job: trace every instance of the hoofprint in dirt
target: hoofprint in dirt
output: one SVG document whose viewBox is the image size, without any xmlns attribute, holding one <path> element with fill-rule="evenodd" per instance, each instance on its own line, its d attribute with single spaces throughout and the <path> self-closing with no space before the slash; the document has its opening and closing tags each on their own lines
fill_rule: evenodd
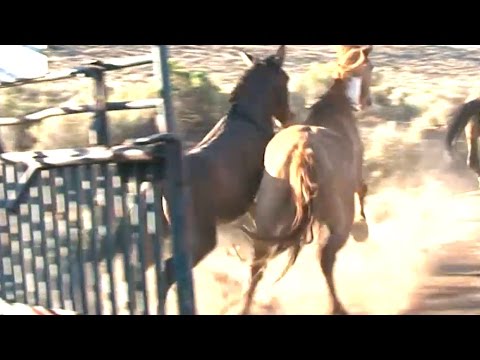
<svg viewBox="0 0 480 360">
<path fill-rule="evenodd" d="M 442 246 L 436 254 L 432 266 L 432 276 L 419 287 L 412 298 L 411 305 L 403 314 L 410 315 L 480 315 L 480 237 L 475 240 L 462 241 L 453 244 Z M 461 259 L 458 254 L 462 254 Z"/>
</svg>

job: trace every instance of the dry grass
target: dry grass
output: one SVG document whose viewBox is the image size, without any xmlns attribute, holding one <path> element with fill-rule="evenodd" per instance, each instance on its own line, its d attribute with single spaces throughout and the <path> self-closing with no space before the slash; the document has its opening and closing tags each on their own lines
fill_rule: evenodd
<svg viewBox="0 0 480 360">
<path fill-rule="evenodd" d="M 211 82 L 204 72 L 186 70 L 172 62 L 172 84 L 176 113 L 179 129 L 187 141 L 199 141 L 221 117 L 228 108 L 227 94 L 221 93 L 220 89 Z M 81 104 L 94 104 L 92 80 L 81 78 L 67 81 L 60 81 L 0 90 L 1 117 L 19 116 L 50 107 Z M 39 140 L 33 145 L 33 149 L 50 149 L 88 146 L 88 131 L 92 121 L 92 113 L 51 118 L 29 127 L 6 127 L 0 130 L 7 150 L 23 151 L 32 148 L 32 144 L 27 135 L 31 133 Z M 158 97 L 160 85 L 150 72 L 146 72 L 144 67 L 140 67 L 139 73 L 133 73 L 130 68 L 122 78 L 107 76 L 108 100 L 113 102 L 154 98 Z M 118 144 L 128 139 L 142 137 L 156 132 L 157 130 L 151 119 L 155 116 L 155 110 L 131 110 L 108 113 L 113 144 Z M 65 62 L 64 68 L 71 64 Z"/>
</svg>

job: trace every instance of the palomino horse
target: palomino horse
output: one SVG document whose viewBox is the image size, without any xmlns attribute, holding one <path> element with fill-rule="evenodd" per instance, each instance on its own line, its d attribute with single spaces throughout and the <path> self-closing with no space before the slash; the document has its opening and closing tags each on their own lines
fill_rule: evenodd
<svg viewBox="0 0 480 360">
<path fill-rule="evenodd" d="M 252 205 L 262 178 L 264 167 L 263 162 L 266 146 L 274 135 L 274 117 L 284 125 L 293 118 L 289 105 L 288 76 L 282 68 L 286 50 L 284 45 L 278 49 L 277 53 L 262 60 L 256 60 L 250 55 L 242 53 L 244 59 L 251 67 L 243 76 L 230 97 L 231 108 L 227 116 L 223 118 L 199 144 L 186 154 L 185 161 L 187 180 L 191 190 L 191 203 L 186 207 L 190 230 L 194 231 L 193 242 L 189 244 L 193 268 L 217 246 L 217 224 L 232 222 L 246 213 Z M 173 258 L 166 261 L 165 270 L 167 289 L 175 283 L 173 273 Z"/>
<path fill-rule="evenodd" d="M 480 98 L 477 98 L 462 105 L 455 113 L 452 120 L 447 129 L 446 144 L 448 150 L 451 155 L 453 151 L 453 146 L 455 142 L 463 130 L 465 132 L 468 148 L 468 156 L 467 165 L 477 174 L 480 185 L 480 161 L 478 155 L 478 139 L 480 136 Z"/>
<path fill-rule="evenodd" d="M 346 244 L 353 227 L 355 210 L 355 194 L 359 194 L 363 214 L 363 201 L 366 191 L 362 173 L 363 167 L 363 145 L 360 137 L 354 112 L 371 105 L 370 89 L 371 77 L 373 67 L 368 57 L 373 47 L 353 46 L 342 46 L 338 60 L 338 72 L 330 89 L 312 108 L 309 116 L 304 125 L 295 125 L 281 131 L 274 137 L 267 147 L 265 155 L 265 170 L 258 194 L 254 218 L 256 226 L 256 233 L 243 229 L 254 241 L 254 258 L 251 270 L 251 282 L 247 295 L 243 314 L 249 313 L 256 287 L 261 279 L 269 258 L 287 250 L 291 251 L 290 261 L 282 276 L 293 266 L 303 245 L 313 240 L 314 227 L 319 230 L 325 224 L 330 234 L 320 254 L 321 267 L 329 288 L 334 314 L 347 314 L 337 296 L 333 278 L 333 270 L 337 252 Z"/>
</svg>

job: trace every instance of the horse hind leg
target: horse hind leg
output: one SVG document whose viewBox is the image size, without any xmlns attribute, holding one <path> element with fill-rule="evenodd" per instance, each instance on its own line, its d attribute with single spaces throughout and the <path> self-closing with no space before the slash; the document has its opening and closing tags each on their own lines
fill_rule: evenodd
<svg viewBox="0 0 480 360">
<path fill-rule="evenodd" d="M 330 299 L 333 306 L 332 311 L 332 315 L 348 315 L 348 314 L 338 297 L 333 276 L 336 259 L 338 251 L 345 245 L 348 239 L 349 235 L 348 233 L 338 233 L 331 231 L 331 234 L 327 240 L 326 245 L 320 251 L 320 264 L 328 286 L 330 294 Z"/>
<path fill-rule="evenodd" d="M 250 285 L 245 296 L 245 301 L 243 309 L 241 313 L 242 315 L 246 315 L 250 314 L 252 303 L 253 305 L 253 300 L 256 289 L 259 283 L 263 279 L 264 272 L 267 266 L 267 259 L 269 252 L 267 246 L 256 241 L 254 243 L 254 258 L 251 267 Z"/>
<path fill-rule="evenodd" d="M 217 242 L 217 236 L 216 219 L 212 212 L 205 209 L 201 212 L 198 208 L 194 214 L 188 213 L 186 226 L 187 232 L 188 247 L 192 270 L 215 249 Z M 165 291 L 164 296 L 166 297 L 170 288 L 176 283 L 175 261 L 173 255 L 165 261 L 164 277 L 165 281 Z M 189 219 L 195 219 L 191 223 Z"/>
</svg>

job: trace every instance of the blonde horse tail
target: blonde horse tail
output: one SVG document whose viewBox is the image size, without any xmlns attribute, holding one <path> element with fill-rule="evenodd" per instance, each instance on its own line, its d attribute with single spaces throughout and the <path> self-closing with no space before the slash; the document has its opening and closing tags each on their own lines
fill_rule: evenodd
<svg viewBox="0 0 480 360">
<path fill-rule="evenodd" d="M 313 151 L 308 145 L 308 132 L 305 132 L 300 140 L 292 150 L 290 154 L 289 178 L 292 200 L 295 207 L 295 216 L 289 233 L 269 238 L 255 233 L 243 227 L 242 231 L 256 241 L 270 242 L 278 244 L 272 256 L 277 255 L 287 250 L 291 250 L 288 264 L 277 282 L 281 280 L 295 263 L 303 244 L 306 243 L 307 232 L 311 227 L 313 221 L 312 216 L 312 203 L 317 191 L 317 186 L 314 175 L 315 156 Z"/>
<path fill-rule="evenodd" d="M 309 218 L 311 214 L 311 203 L 316 194 L 317 186 L 313 175 L 314 171 L 313 167 L 315 163 L 314 151 L 308 146 L 308 133 L 304 133 L 301 139 L 292 151 L 289 175 L 289 181 L 292 191 L 292 199 L 295 205 L 296 211 L 295 217 L 292 225 L 292 229 L 296 229 L 302 224 L 306 222 L 306 218 Z"/>
<path fill-rule="evenodd" d="M 292 191 L 292 199 L 295 205 L 296 212 L 294 220 L 292 224 L 292 229 L 298 229 L 297 239 L 292 237 L 288 264 L 276 282 L 280 281 L 294 265 L 297 259 L 303 244 L 306 240 L 308 230 L 311 226 L 312 222 L 312 202 L 317 192 L 317 186 L 314 175 L 315 156 L 313 150 L 308 145 L 308 133 L 304 133 L 301 139 L 291 153 L 291 159 L 289 175 L 289 180 Z"/>
</svg>

